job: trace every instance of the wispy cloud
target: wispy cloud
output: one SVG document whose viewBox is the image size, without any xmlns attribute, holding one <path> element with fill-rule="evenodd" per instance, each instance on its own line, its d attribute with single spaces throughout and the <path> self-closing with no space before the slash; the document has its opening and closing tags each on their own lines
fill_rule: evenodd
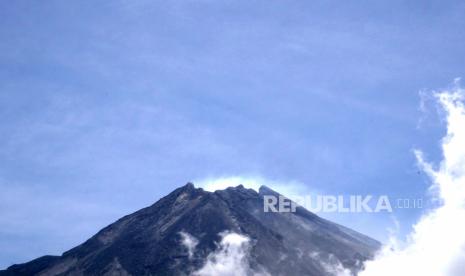
<svg viewBox="0 0 465 276">
<path fill-rule="evenodd" d="M 194 237 L 188 233 L 182 231 L 179 233 L 181 237 L 182 238 L 181 243 L 188 251 L 188 254 L 189 258 L 192 258 L 194 254 L 196 246 L 198 245 L 198 240 Z"/>
<path fill-rule="evenodd" d="M 232 232 L 224 232 L 220 234 L 221 236 L 221 240 L 216 250 L 208 255 L 205 264 L 191 276 L 214 276 L 218 275 L 229 276 L 242 276 L 246 275 L 255 276 L 270 276 L 265 270 L 257 271 L 251 268 L 248 259 L 250 251 L 250 238 L 246 236 Z"/>
</svg>

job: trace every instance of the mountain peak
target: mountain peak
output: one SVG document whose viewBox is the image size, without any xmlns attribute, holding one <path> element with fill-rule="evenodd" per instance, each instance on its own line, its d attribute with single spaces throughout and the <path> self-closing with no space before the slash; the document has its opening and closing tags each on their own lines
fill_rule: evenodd
<svg viewBox="0 0 465 276">
<path fill-rule="evenodd" d="M 252 189 L 246 188 L 241 184 L 235 187 L 229 187 L 223 190 L 218 190 L 214 193 L 220 195 L 223 199 L 238 198 L 243 198 L 241 199 L 248 198 L 259 198 L 259 197 L 258 193 L 254 190 Z"/>
<path fill-rule="evenodd" d="M 259 194 L 260 196 L 269 195 L 280 195 L 280 194 L 272 189 L 265 185 L 261 185 L 259 188 Z"/>
<path fill-rule="evenodd" d="M 181 187 L 182 189 L 187 190 L 194 190 L 196 189 L 193 183 L 192 182 L 188 182 L 183 186 Z"/>
<path fill-rule="evenodd" d="M 182 194 L 191 194 L 191 195 L 199 193 L 205 191 L 201 188 L 196 188 L 192 182 L 188 182 L 183 186 L 182 186 L 175 190 L 169 195 L 174 194 L 177 196 L 181 195 Z"/>
<path fill-rule="evenodd" d="M 251 269 L 264 269 L 271 275 L 329 275 L 324 268 L 324 262 L 338 261 L 340 265 L 354 272 L 358 271 L 364 261 L 372 257 L 379 246 L 378 242 L 354 231 L 325 220 L 312 213 L 304 210 L 294 213 L 263 212 L 263 194 L 278 194 L 266 186 L 260 187 L 259 193 L 240 185 L 211 193 L 196 187 L 189 182 L 158 201 L 151 206 L 124 217 L 104 228 L 84 243 L 66 252 L 61 256 L 49 256 L 37 259 L 28 263 L 12 266 L 4 271 L 0 271 L 0 275 L 169 275 L 192 275 L 204 266 L 218 250 L 225 233 L 235 233 L 244 237 L 250 243 L 247 250 L 244 254 Z"/>
</svg>

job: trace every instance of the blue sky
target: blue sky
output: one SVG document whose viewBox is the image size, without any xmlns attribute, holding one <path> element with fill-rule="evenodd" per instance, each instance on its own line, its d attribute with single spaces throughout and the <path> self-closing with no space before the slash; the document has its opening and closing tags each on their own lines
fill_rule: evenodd
<svg viewBox="0 0 465 276">
<path fill-rule="evenodd" d="M 188 181 L 225 176 L 257 176 L 282 182 L 297 181 L 324 193 L 363 194 L 387 194 L 392 197 L 418 198 L 427 196 L 428 178 L 417 168 L 412 149 L 425 150 L 428 160 L 440 161 L 439 141 L 445 132 L 430 91 L 450 86 L 456 77 L 465 76 L 463 61 L 465 54 L 465 4 L 458 1 L 352 1 L 200 1 L 94 1 L 0 2 L 0 228 L 0 268 L 46 254 L 57 254 L 78 244 L 121 216 L 150 204 Z M 370 215 L 348 218 L 341 215 L 330 218 L 382 240 L 386 238 L 386 227 L 393 226 L 390 215 Z M 406 232 L 421 212 L 416 209 L 393 213 Z"/>
</svg>

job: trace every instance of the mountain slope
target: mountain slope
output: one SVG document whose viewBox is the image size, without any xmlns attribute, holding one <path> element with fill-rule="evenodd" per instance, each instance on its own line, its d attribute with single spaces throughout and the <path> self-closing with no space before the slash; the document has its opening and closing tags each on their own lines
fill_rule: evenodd
<svg viewBox="0 0 465 276">
<path fill-rule="evenodd" d="M 246 274 L 253 274 L 257 271 L 261 271 L 263 275 L 331 275 L 335 273 L 335 269 L 346 268 L 353 272 L 357 271 L 365 260 L 372 257 L 374 252 L 380 246 L 377 241 L 344 227 L 325 220 L 306 210 L 299 207 L 295 213 L 263 213 L 263 196 L 277 193 L 266 187 L 261 187 L 259 193 L 241 186 L 214 192 L 209 192 L 199 189 L 188 183 L 152 205 L 122 218 L 103 229 L 84 243 L 58 256 L 45 256 L 24 264 L 14 265 L 3 271 L 0 271 L 0 275 L 189 275 L 193 274 L 202 275 L 199 271 L 208 260 L 217 260 L 211 255 L 218 251 L 225 233 L 237 233 L 248 239 L 247 248 L 243 246 L 238 247 L 245 256 L 246 266 L 250 268 Z M 184 243 L 185 236 L 192 237 L 191 248 Z M 233 252 L 233 247 L 225 249 L 226 254 Z M 239 260 L 242 266 L 245 260 Z"/>
</svg>

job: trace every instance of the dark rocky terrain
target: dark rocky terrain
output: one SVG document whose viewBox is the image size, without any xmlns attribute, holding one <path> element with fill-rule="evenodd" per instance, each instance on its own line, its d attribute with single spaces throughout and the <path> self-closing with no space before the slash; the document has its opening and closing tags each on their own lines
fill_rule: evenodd
<svg viewBox="0 0 465 276">
<path fill-rule="evenodd" d="M 205 264 L 208 255 L 217 250 L 221 239 L 220 233 L 227 231 L 247 236 L 250 240 L 244 264 L 250 268 L 246 274 L 267 275 L 335 275 L 337 269 L 346 268 L 352 275 L 361 268 L 365 260 L 371 258 L 380 245 L 377 241 L 354 231 L 321 218 L 298 206 L 296 213 L 276 213 L 263 211 L 263 196 L 276 193 L 263 185 L 259 192 L 239 186 L 214 192 L 208 192 L 188 184 L 177 189 L 151 206 L 124 217 L 103 229 L 84 243 L 58 256 L 45 256 L 26 263 L 11 266 L 6 270 L 0 271 L 0 276 L 9 275 L 192 275 Z M 181 232 L 189 234 L 198 241 L 192 253 L 183 244 Z"/>
</svg>

